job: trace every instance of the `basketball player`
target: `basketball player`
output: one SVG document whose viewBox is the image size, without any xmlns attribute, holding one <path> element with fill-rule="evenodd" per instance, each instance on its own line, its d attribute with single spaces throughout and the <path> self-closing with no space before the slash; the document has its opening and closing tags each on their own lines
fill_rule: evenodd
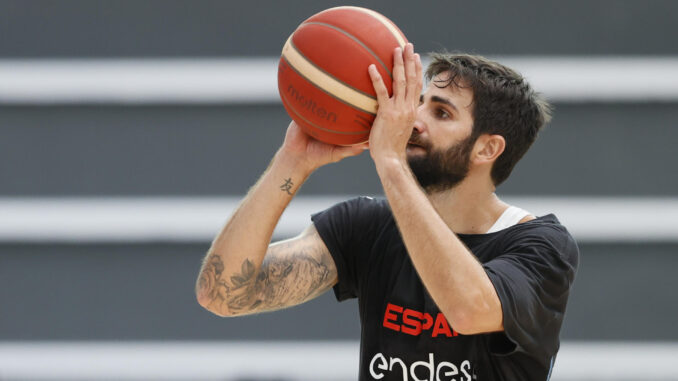
<svg viewBox="0 0 678 381">
<path fill-rule="evenodd" d="M 422 64 L 409 43 L 403 51 L 396 48 L 393 73 L 393 93 L 391 97 L 374 65 L 368 68 L 378 99 L 378 111 L 367 145 L 348 147 L 331 146 L 311 139 L 291 122 L 282 145 L 269 166 L 214 241 L 203 263 L 196 290 L 199 303 L 219 316 L 235 316 L 275 310 L 306 302 L 333 287 L 338 300 L 358 297 L 362 329 L 359 380 L 548 380 L 559 345 L 559 333 L 578 262 L 577 244 L 553 214 L 539 217 L 500 200 L 494 193 L 549 120 L 549 108 L 517 72 L 478 56 L 436 54 L 427 70 L 428 87 L 422 96 Z M 293 195 L 312 172 L 323 165 L 356 155 L 368 147 L 386 196 L 385 201 L 360 196 L 313 215 L 311 225 L 296 238 L 269 245 L 274 228 Z"/>
</svg>

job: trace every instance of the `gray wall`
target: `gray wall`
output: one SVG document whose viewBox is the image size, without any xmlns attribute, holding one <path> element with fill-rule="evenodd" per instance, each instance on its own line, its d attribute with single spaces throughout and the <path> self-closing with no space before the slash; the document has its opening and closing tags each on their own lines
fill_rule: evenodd
<svg viewBox="0 0 678 381">
<path fill-rule="evenodd" d="M 128 0 L 105 2 L 95 2 L 84 0 L 64 0 L 57 2 L 46 0 L 2 0 L 0 8 L 0 57 L 84 57 L 245 56 L 278 55 L 284 42 L 298 24 L 311 15 L 328 7 L 347 4 L 339 1 L 303 0 L 284 2 L 271 0 L 249 2 L 234 1 Z M 535 1 L 531 0 L 505 1 L 416 1 L 362 1 L 359 4 L 379 11 L 394 21 L 421 52 L 443 48 L 490 54 L 546 54 L 550 55 L 677 54 L 678 46 L 671 42 L 676 36 L 675 18 L 677 4 L 670 0 L 637 1 L 609 0 Z"/>
<path fill-rule="evenodd" d="M 243 194 L 259 176 L 282 141 L 289 119 L 280 105 L 254 105 L 250 106 L 194 106 L 156 107 L 138 106 L 0 107 L 2 134 L 0 141 L 0 195 L 206 195 Z M 655 104 L 556 104 L 554 121 L 541 134 L 534 146 L 518 165 L 512 177 L 498 189 L 504 194 L 563 195 L 675 195 L 678 188 L 678 176 L 672 175 L 666 170 L 678 162 L 674 147 L 678 141 L 678 107 L 674 104 Z M 316 173 L 302 189 L 302 194 L 372 194 L 381 192 L 381 187 L 368 154 L 327 167 Z"/>
<path fill-rule="evenodd" d="M 196 302 L 193 287 L 202 256 L 209 246 L 204 244 L 89 245 L 0 244 L 0 276 L 3 286 L 0 290 L 0 300 L 3 310 L 0 314 L 0 338 L 7 340 L 148 340 L 179 339 L 220 340 L 224 339 L 255 340 L 287 339 L 292 340 L 343 339 L 358 339 L 360 333 L 356 300 L 337 303 L 331 291 L 304 305 L 278 312 L 238 318 L 219 318 L 202 309 Z M 674 276 L 674 270 L 678 265 L 677 244 L 650 244 L 616 245 L 582 244 L 580 268 L 571 297 L 562 334 L 562 339 L 607 340 L 678 340 L 678 331 L 675 327 L 678 305 L 675 301 L 678 278 Z"/>
<path fill-rule="evenodd" d="M 0 105 L 0 196 L 243 195 L 263 170 L 280 143 L 288 118 L 280 105 L 156 105 L 41 106 L 27 105 Z M 337 304 L 330 293 L 301 307 L 276 313 L 237 319 L 220 319 L 198 308 L 192 293 L 195 276 L 209 242 L 132 244 L 45 244 L 0 242 L 0 340 L 123 339 L 312 339 L 357 338 L 359 333 L 356 302 Z M 330 1 L 258 2 L 204 1 L 0 1 L 0 58 L 71 58 L 276 56 L 293 27 L 315 12 L 339 3 Z M 513 1 L 470 2 L 466 1 L 427 2 L 381 1 L 363 3 L 393 19 L 421 52 L 445 48 L 494 55 L 678 55 L 677 1 L 576 0 L 567 2 Z M 660 103 L 633 103 L 556 104 L 554 120 L 499 193 L 513 195 L 677 196 L 678 179 L 675 175 L 678 109 L 676 102 Z M 671 269 L 678 268 L 677 243 L 581 244 L 582 259 L 563 332 L 564 339 L 607 339 L 678 340 L 678 304 L 673 294 L 678 282 Z M 368 154 L 316 172 L 302 190 L 302 195 L 380 193 L 380 186 Z"/>
</svg>

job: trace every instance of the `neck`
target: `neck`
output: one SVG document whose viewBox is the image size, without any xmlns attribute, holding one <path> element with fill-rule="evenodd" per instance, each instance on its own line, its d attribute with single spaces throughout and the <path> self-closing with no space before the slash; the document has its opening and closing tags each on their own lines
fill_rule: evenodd
<svg viewBox="0 0 678 381">
<path fill-rule="evenodd" d="M 469 176 L 453 188 L 439 192 L 427 194 L 429 200 L 447 225 L 453 232 L 463 234 L 481 234 L 487 232 L 509 205 L 500 200 L 494 192 L 494 185 L 490 182 Z"/>
</svg>

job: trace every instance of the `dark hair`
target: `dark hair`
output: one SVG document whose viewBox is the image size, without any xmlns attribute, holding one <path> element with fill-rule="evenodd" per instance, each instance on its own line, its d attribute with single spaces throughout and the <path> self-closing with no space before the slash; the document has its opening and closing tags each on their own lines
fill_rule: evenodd
<svg viewBox="0 0 678 381">
<path fill-rule="evenodd" d="M 509 68 L 480 56 L 464 54 L 431 53 L 431 61 L 426 72 L 426 80 L 430 81 L 439 74 L 449 72 L 450 76 L 433 80 L 435 86 L 442 88 L 452 85 L 461 88 L 471 88 L 473 95 L 473 105 L 472 109 L 473 123 L 472 135 L 474 142 L 481 134 L 497 134 L 503 136 L 506 142 L 505 150 L 497 159 L 492 167 L 491 176 L 494 184 L 499 185 L 507 179 L 515 165 L 523 156 L 535 140 L 540 129 L 550 121 L 551 106 L 535 92 L 520 74 Z"/>
</svg>

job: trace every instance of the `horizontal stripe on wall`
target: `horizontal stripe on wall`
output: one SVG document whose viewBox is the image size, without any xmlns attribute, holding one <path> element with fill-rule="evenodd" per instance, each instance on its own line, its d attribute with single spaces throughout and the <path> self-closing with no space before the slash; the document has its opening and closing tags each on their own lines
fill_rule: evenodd
<svg viewBox="0 0 678 381">
<path fill-rule="evenodd" d="M 350 341 L 341 342 L 0 342 L 0 374 L 7 380 L 163 380 L 270 380 L 355 380 L 358 371 L 359 343 Z M 678 356 L 678 343 L 602 342 L 564 342 L 561 347 L 552 374 L 552 381 L 588 381 L 592 380 L 637 381 L 678 380 L 678 374 L 675 369 L 675 360 Z"/>
<path fill-rule="evenodd" d="M 240 197 L 183 197 L 37 198 L 6 197 L 0 199 L 0 242 L 190 242 L 211 241 L 240 202 Z M 555 213 L 580 242 L 678 242 L 678 198 L 588 197 L 524 197 L 505 198 L 509 203 L 519 206 L 536 215 Z M 323 197 L 303 196 L 294 199 L 284 214 L 275 232 L 277 238 L 294 236 L 303 230 L 310 222 L 310 214 L 324 209 L 350 196 Z"/>
<path fill-rule="evenodd" d="M 94 103 L 133 104 L 201 104 L 280 103 L 277 91 L 277 58 L 189 59 L 50 59 L 38 60 L 0 59 L 0 104 L 90 104 Z M 564 56 L 558 57 L 513 56 L 509 57 L 496 57 L 499 61 L 522 72 L 537 90 L 554 102 L 678 102 L 678 57 L 671 56 L 663 57 L 586 57 Z"/>
</svg>

